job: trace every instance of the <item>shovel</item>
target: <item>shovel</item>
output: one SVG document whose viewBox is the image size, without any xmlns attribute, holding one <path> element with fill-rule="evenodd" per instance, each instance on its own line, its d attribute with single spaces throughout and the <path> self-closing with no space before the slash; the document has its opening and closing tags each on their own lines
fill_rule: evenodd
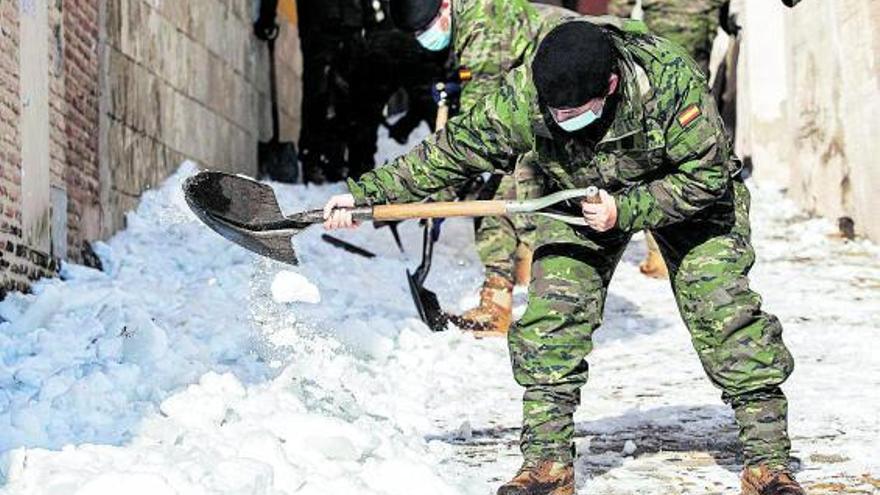
<svg viewBox="0 0 880 495">
<path fill-rule="evenodd" d="M 183 186 L 186 201 L 198 218 L 222 236 L 249 250 L 284 263 L 298 265 L 298 259 L 291 243 L 291 238 L 310 226 L 324 222 L 323 210 L 319 209 L 299 212 L 288 215 L 283 214 L 271 187 L 247 177 L 216 171 L 202 171 L 187 179 Z M 592 186 L 584 189 L 563 190 L 541 198 L 519 201 L 487 200 L 448 202 L 391 204 L 350 208 L 353 219 L 357 221 L 387 221 L 428 218 L 473 217 L 535 214 L 555 219 L 572 225 L 586 226 L 584 218 L 553 211 L 551 207 L 566 201 L 582 199 L 598 201 L 598 189 Z"/>
<path fill-rule="evenodd" d="M 266 40 L 269 54 L 270 70 L 270 95 L 272 126 L 272 136 L 268 142 L 259 141 L 258 146 L 258 169 L 261 175 L 267 176 L 272 180 L 287 183 L 295 183 L 299 178 L 297 152 L 294 143 L 280 140 L 278 98 L 275 53 L 275 40 L 278 31 L 276 26 L 275 34 Z"/>
<path fill-rule="evenodd" d="M 414 272 L 406 271 L 407 278 L 412 297 L 421 320 L 434 332 L 439 332 L 446 329 L 446 324 L 449 319 L 447 314 L 442 310 L 437 295 L 424 287 L 424 282 L 427 277 L 431 267 L 434 243 L 439 232 L 436 228 L 441 220 L 427 219 L 423 232 L 423 239 L 422 258 L 420 264 Z"/>
</svg>

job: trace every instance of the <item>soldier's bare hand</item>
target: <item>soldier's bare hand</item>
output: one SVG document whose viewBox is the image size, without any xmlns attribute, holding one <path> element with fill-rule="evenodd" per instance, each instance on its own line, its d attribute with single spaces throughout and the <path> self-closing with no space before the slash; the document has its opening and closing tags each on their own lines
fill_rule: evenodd
<svg viewBox="0 0 880 495">
<path fill-rule="evenodd" d="M 615 199 L 604 190 L 600 190 L 599 195 L 601 202 L 597 203 L 589 203 L 585 201 L 582 202 L 582 212 L 588 226 L 600 233 L 610 230 L 616 225 L 618 213 Z"/>
<path fill-rule="evenodd" d="M 359 226 L 359 222 L 354 221 L 349 208 L 353 208 L 355 205 L 354 197 L 350 194 L 342 194 L 331 197 L 324 206 L 324 229 L 331 230 L 345 228 L 355 228 Z"/>
</svg>

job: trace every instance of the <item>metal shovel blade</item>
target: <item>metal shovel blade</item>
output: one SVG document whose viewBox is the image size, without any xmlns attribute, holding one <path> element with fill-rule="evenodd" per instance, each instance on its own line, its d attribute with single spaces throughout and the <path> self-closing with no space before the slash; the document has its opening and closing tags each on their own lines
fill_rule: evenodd
<svg viewBox="0 0 880 495">
<path fill-rule="evenodd" d="M 286 263 L 295 265 L 299 263 L 291 242 L 291 237 L 312 224 L 295 222 L 284 217 L 271 187 L 246 177 L 213 171 L 203 171 L 187 179 L 183 185 L 186 201 L 198 218 L 223 237 L 247 249 L 267 257 Z M 268 225 L 276 226 L 270 230 L 264 227 Z M 285 228 L 276 228 L 281 224 Z"/>
<path fill-rule="evenodd" d="M 440 305 L 437 295 L 433 292 L 423 287 L 419 281 L 417 274 L 413 274 L 408 269 L 406 272 L 411 294 L 421 320 L 434 332 L 446 331 L 447 318 Z"/>
</svg>

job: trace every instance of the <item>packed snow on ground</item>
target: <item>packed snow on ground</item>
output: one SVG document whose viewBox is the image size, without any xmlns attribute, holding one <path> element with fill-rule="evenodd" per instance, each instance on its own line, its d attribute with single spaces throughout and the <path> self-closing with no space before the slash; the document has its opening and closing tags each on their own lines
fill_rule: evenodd
<svg viewBox="0 0 880 495">
<path fill-rule="evenodd" d="M 4 494 L 231 494 L 488 494 L 518 467 L 517 440 L 521 390 L 512 379 L 504 341 L 474 338 L 454 330 L 433 334 L 416 318 L 404 273 L 418 264 L 420 231 L 414 221 L 400 225 L 407 253 L 399 252 L 388 229 L 363 228 L 333 234 L 376 253 L 370 260 L 323 243 L 319 226 L 295 239 L 302 265 L 293 267 L 261 259 L 225 241 L 196 220 L 182 200 L 179 183 L 197 169 L 188 162 L 160 188 L 144 194 L 139 209 L 129 214 L 126 230 L 96 246 L 104 271 L 67 264 L 58 279 L 37 282 L 32 295 L 11 294 L 0 306 L 0 447 Z M 880 250 L 866 241 L 846 242 L 832 237 L 832 223 L 802 215 L 776 188 L 754 185 L 754 232 L 759 258 L 752 282 L 786 326 L 786 339 L 799 364 L 785 388 L 791 400 L 791 428 L 800 477 L 816 493 L 877 493 L 880 475 L 878 414 L 880 293 Z M 734 493 L 740 468 L 732 416 L 702 372 L 677 313 L 667 282 L 644 279 L 636 268 L 644 247 L 636 240 L 617 270 L 591 362 L 591 377 L 577 415 L 578 494 Z M 427 284 L 449 310 L 462 310 L 475 301 L 481 274 L 469 221 L 447 221 Z M 285 211 L 319 207 L 328 196 L 344 190 L 339 187 L 276 186 Z"/>
</svg>

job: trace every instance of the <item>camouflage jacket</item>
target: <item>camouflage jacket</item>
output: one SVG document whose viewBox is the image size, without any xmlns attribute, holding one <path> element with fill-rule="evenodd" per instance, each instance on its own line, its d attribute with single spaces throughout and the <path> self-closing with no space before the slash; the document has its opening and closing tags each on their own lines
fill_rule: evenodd
<svg viewBox="0 0 880 495">
<path fill-rule="evenodd" d="M 644 20 L 650 30 L 657 35 L 677 43 L 684 47 L 692 57 L 696 59 L 704 72 L 708 73 L 712 45 L 719 23 L 719 9 L 727 0 L 642 0 Z M 627 17 L 631 16 L 637 0 L 612 0 L 609 4 L 609 12 L 616 16 Z"/>
<path fill-rule="evenodd" d="M 534 5 L 525 0 L 456 0 L 452 2 L 453 14 L 453 33 L 452 48 L 460 65 L 468 68 L 473 73 L 473 80 L 464 84 L 460 100 L 461 108 L 466 111 L 482 100 L 489 97 L 500 89 L 507 74 L 532 56 L 537 47 L 537 40 L 541 38 L 564 18 L 578 15 L 570 11 L 547 5 Z"/>
<path fill-rule="evenodd" d="M 708 12 L 716 12 L 728 0 L 641 0 L 645 18 L 650 28 L 650 18 L 653 14 L 659 17 L 668 16 L 679 18 L 693 17 L 702 15 Z M 612 15 L 629 18 L 638 0 L 610 0 L 608 10 Z"/>
<path fill-rule="evenodd" d="M 584 143 L 552 129 L 538 103 L 528 63 L 510 73 L 502 89 L 463 114 L 451 119 L 445 128 L 393 162 L 362 176 L 359 181 L 349 181 L 349 189 L 359 204 L 416 201 L 479 174 L 496 170 L 510 171 L 512 157 L 533 151 L 548 190 L 579 188 L 595 185 L 607 189 L 618 202 L 618 228 L 629 232 L 683 221 L 722 198 L 730 186 L 730 175 L 738 166 L 704 77 L 692 59 L 676 44 L 649 35 L 625 33 L 608 27 L 620 56 L 621 98 L 608 131 L 597 144 Z"/>
</svg>

